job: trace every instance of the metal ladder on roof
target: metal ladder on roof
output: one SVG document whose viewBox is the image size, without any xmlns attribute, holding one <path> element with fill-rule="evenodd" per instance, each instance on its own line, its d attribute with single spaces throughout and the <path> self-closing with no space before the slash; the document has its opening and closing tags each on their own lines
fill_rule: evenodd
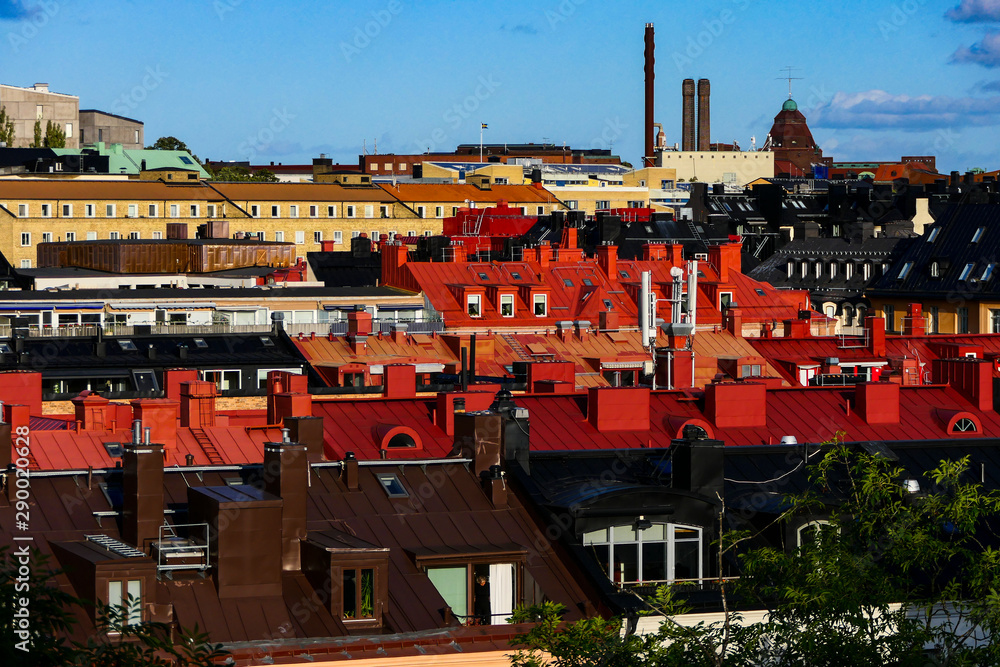
<svg viewBox="0 0 1000 667">
<path fill-rule="evenodd" d="M 697 229 L 696 224 L 693 219 L 686 219 L 685 221 L 689 230 L 691 233 L 694 240 L 698 241 L 702 240 L 701 234 Z"/>
<path fill-rule="evenodd" d="M 199 428 L 191 428 L 191 431 L 199 445 L 205 453 L 212 465 L 223 465 L 225 462 L 212 442 L 203 429 Z"/>
<path fill-rule="evenodd" d="M 507 343 L 519 358 L 524 361 L 532 361 L 533 358 L 529 355 L 513 334 L 502 334 L 503 341 L 504 339 Z"/>
</svg>

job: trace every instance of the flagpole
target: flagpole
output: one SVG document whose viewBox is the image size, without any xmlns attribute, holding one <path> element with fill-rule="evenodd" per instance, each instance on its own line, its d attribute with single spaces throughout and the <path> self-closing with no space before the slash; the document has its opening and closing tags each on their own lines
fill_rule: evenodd
<svg viewBox="0 0 1000 667">
<path fill-rule="evenodd" d="M 481 123 L 480 140 L 480 164 L 483 160 L 483 129 L 485 128 L 485 124 Z"/>
</svg>

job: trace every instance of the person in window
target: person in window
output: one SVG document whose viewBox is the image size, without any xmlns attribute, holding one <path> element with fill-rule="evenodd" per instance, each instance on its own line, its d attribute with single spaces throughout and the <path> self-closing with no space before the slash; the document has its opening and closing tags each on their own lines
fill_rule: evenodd
<svg viewBox="0 0 1000 667">
<path fill-rule="evenodd" d="M 483 575 L 476 576 L 474 591 L 474 613 L 475 623 L 481 625 L 489 625 L 491 621 L 490 585 L 487 577 Z"/>
</svg>

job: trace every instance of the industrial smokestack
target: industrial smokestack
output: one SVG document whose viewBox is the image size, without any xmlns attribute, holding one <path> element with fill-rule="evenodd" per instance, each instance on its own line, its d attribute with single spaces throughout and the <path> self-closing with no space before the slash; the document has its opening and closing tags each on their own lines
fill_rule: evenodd
<svg viewBox="0 0 1000 667">
<path fill-rule="evenodd" d="M 645 28 L 644 70 L 645 74 L 645 117 L 644 128 L 645 132 L 644 149 L 644 161 L 646 165 L 652 165 L 654 156 L 654 80 L 655 76 L 654 67 L 654 29 L 652 23 L 646 23 Z"/>
<path fill-rule="evenodd" d="M 683 151 L 692 151 L 696 149 L 695 137 L 695 84 L 693 79 L 685 79 L 682 83 L 682 95 L 683 99 L 682 118 L 682 129 L 681 134 Z"/>
<path fill-rule="evenodd" d="M 699 79 L 698 84 L 698 97 L 697 120 L 698 131 L 697 142 L 697 150 L 702 151 L 706 151 L 710 150 L 710 83 L 708 79 Z"/>
</svg>

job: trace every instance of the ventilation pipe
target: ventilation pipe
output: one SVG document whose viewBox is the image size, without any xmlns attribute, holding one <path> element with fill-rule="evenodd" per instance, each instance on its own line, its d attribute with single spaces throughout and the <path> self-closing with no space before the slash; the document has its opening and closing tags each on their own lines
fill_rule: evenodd
<svg viewBox="0 0 1000 667">
<path fill-rule="evenodd" d="M 640 317 L 640 330 L 642 334 L 642 339 L 644 347 L 654 343 L 656 338 L 655 321 L 655 296 L 652 291 L 651 286 L 651 271 L 642 271 L 641 276 L 639 313 Z"/>
</svg>

